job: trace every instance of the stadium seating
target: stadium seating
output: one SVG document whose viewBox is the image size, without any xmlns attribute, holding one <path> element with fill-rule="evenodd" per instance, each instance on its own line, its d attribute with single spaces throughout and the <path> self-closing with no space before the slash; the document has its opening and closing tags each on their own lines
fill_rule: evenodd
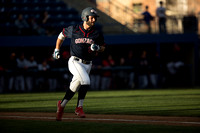
<svg viewBox="0 0 200 133">
<path fill-rule="evenodd" d="M 50 16 L 50 20 L 47 25 L 43 26 L 45 27 L 49 27 L 50 26 L 54 28 L 55 32 L 55 35 L 62 28 L 67 26 L 73 23 L 73 24 L 80 23 L 81 21 L 80 15 L 79 15 L 77 10 L 68 6 L 68 5 L 61 0 L 6 0 L 0 2 L 0 10 L 1 8 L 0 17 L 1 21 L 0 22 L 0 26 L 1 32 L 0 30 L 0 35 L 17 35 L 15 34 L 17 33 L 12 31 L 16 28 L 14 23 L 17 18 L 19 14 L 22 14 L 24 19 L 28 21 L 31 17 L 35 18 L 37 22 L 41 20 L 41 16 L 46 10 Z"/>
</svg>

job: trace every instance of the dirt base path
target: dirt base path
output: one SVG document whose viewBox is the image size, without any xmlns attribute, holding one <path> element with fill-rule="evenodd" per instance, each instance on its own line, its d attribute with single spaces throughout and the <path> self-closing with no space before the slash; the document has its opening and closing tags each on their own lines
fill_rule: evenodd
<svg viewBox="0 0 200 133">
<path fill-rule="evenodd" d="M 113 123 L 126 123 L 145 124 L 170 125 L 189 126 L 200 126 L 200 118 L 198 117 L 177 117 L 157 116 L 147 116 L 127 115 L 112 115 L 92 114 L 86 114 L 86 118 L 78 118 L 75 114 L 69 113 L 65 113 L 62 121 L 66 122 L 69 121 L 74 121 L 81 122 L 79 121 L 90 122 L 94 122 Z M 0 112 L 0 119 L 10 119 L 29 120 L 36 120 L 51 121 L 55 121 L 55 119 L 56 113 L 35 112 Z"/>
</svg>

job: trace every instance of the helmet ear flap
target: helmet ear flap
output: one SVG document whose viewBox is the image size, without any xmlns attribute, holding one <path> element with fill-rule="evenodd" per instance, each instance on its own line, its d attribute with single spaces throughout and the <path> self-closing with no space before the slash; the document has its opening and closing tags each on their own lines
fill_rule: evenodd
<svg viewBox="0 0 200 133">
<path fill-rule="evenodd" d="M 89 20 L 88 16 L 84 16 L 86 17 L 82 17 L 82 21 L 88 21 Z"/>
</svg>

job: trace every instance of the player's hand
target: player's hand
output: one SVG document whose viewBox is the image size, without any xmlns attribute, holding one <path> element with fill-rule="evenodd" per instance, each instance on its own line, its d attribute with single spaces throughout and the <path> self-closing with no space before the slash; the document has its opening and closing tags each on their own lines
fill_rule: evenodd
<svg viewBox="0 0 200 133">
<path fill-rule="evenodd" d="M 105 46 L 100 46 L 100 48 L 98 52 L 104 52 L 105 50 Z"/>
<path fill-rule="evenodd" d="M 96 44 L 92 44 L 91 46 L 91 50 L 94 51 L 99 51 L 100 50 L 100 46 Z"/>
<path fill-rule="evenodd" d="M 55 49 L 53 55 L 52 55 L 54 59 L 59 59 L 60 57 L 60 53 L 59 49 Z"/>
</svg>

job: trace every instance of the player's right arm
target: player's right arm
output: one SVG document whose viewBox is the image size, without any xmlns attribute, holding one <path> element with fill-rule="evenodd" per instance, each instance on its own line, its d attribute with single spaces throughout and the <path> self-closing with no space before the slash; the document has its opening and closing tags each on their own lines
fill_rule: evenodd
<svg viewBox="0 0 200 133">
<path fill-rule="evenodd" d="M 55 59 L 59 59 L 60 57 L 60 48 L 65 39 L 65 37 L 62 32 L 61 32 L 58 37 L 56 42 L 56 46 L 54 50 L 53 57 Z"/>
<path fill-rule="evenodd" d="M 62 32 L 61 32 L 58 37 L 56 43 L 56 48 L 54 49 L 60 49 L 61 46 L 65 39 L 65 37 Z"/>
<path fill-rule="evenodd" d="M 53 57 L 55 59 L 59 59 L 60 57 L 60 48 L 66 37 L 67 38 L 71 38 L 72 34 L 73 27 L 71 26 L 67 27 L 69 28 L 63 28 L 63 30 L 59 35 L 56 42 L 56 46 L 54 50 Z"/>
</svg>

